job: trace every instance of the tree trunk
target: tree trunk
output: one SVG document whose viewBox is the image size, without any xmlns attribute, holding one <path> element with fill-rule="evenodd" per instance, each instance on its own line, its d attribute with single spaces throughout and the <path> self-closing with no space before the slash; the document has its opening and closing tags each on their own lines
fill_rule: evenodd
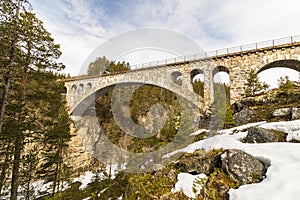
<svg viewBox="0 0 300 200">
<path fill-rule="evenodd" d="M 5 82 L 4 89 L 2 94 L 2 98 L 0 104 L 0 135 L 2 132 L 3 120 L 4 118 L 6 105 L 8 97 L 8 94 L 10 87 L 12 76 L 11 78 L 12 73 L 12 69 L 10 69 L 14 64 L 15 59 L 16 55 L 15 56 L 16 51 L 16 47 L 18 36 L 17 30 L 19 21 L 20 1 L 21 0 L 18 0 L 17 8 L 16 9 L 16 13 L 14 19 L 14 26 L 13 33 L 10 50 L 9 63 L 7 67 L 7 71 L 8 70 L 5 76 Z"/>
<path fill-rule="evenodd" d="M 9 167 L 9 162 L 11 157 L 10 150 L 10 140 L 6 141 L 8 142 L 7 147 L 5 149 L 6 153 L 5 151 L 5 157 L 2 169 L 1 168 L 0 181 L 0 198 L 1 196 L 3 187 L 5 183 L 6 176 L 7 170 Z"/>
<path fill-rule="evenodd" d="M 29 171 L 28 176 L 28 177 L 26 185 L 26 195 L 25 200 L 30 200 L 30 184 L 32 180 L 33 177 L 32 176 L 33 171 L 34 169 L 33 170 L 34 167 L 32 163 L 30 163 Z"/>
<path fill-rule="evenodd" d="M 21 152 L 23 145 L 23 137 L 19 136 L 17 136 L 15 142 L 14 157 L 12 173 L 11 188 L 11 195 L 10 200 L 17 200 L 18 189 L 19 185 L 19 172 L 21 156 Z"/>
</svg>

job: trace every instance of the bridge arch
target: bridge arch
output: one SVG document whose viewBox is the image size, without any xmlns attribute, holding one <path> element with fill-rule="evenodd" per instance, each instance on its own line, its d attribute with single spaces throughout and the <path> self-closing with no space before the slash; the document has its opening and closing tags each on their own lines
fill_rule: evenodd
<svg viewBox="0 0 300 200">
<path fill-rule="evenodd" d="M 215 67 L 212 72 L 212 77 L 214 77 L 217 73 L 221 72 L 225 72 L 230 75 L 230 73 L 229 68 L 228 68 L 224 66 L 220 65 L 220 66 Z"/>
<path fill-rule="evenodd" d="M 146 82 L 136 81 L 130 81 L 124 80 L 124 82 L 111 82 L 96 88 L 93 88 L 93 90 L 87 91 L 83 94 L 80 95 L 82 96 L 77 96 L 76 101 L 73 101 L 73 103 L 70 107 L 70 108 L 69 112 L 72 113 L 76 110 L 82 110 L 82 108 L 89 104 L 93 103 L 95 96 L 96 93 L 101 91 L 101 90 L 105 91 L 105 89 L 110 89 L 117 85 L 128 84 L 126 85 L 134 84 L 147 85 L 151 85 L 163 88 L 168 90 L 176 94 L 177 95 L 182 97 L 198 107 L 204 106 L 203 102 L 203 98 L 200 96 L 195 94 L 190 91 L 188 91 L 184 88 L 183 87 L 179 87 L 176 83 L 170 83 L 166 85 L 166 84 L 158 82 L 159 83 L 154 83 L 150 81 Z M 79 105 L 83 103 L 83 107 Z"/>
<path fill-rule="evenodd" d="M 214 100 L 218 100 L 222 99 L 225 100 L 225 99 L 229 101 L 230 97 L 231 90 L 230 87 L 231 84 L 229 83 L 231 82 L 230 71 L 227 67 L 223 65 L 220 65 L 213 68 L 212 73 L 213 86 L 212 89 L 212 99 Z M 220 75 L 218 74 L 221 73 Z M 215 76 L 218 75 L 220 76 Z"/>
<path fill-rule="evenodd" d="M 84 90 L 84 84 L 82 83 L 80 84 L 79 85 L 79 90 L 82 91 Z"/>
<path fill-rule="evenodd" d="M 78 94 L 77 96 L 77 85 L 75 84 L 74 83 L 71 87 L 71 97 L 70 101 L 71 99 L 71 103 L 72 105 L 75 101 L 76 102 Z"/>
<path fill-rule="evenodd" d="M 190 73 L 190 79 L 193 84 L 193 82 L 195 77 L 199 75 L 203 75 L 203 79 L 204 79 L 204 72 L 200 69 L 193 69 Z M 203 81 L 205 80 L 201 80 Z"/>
<path fill-rule="evenodd" d="M 288 59 L 290 60 L 279 60 L 269 63 L 258 69 L 257 74 L 268 69 L 279 67 L 287 68 L 295 70 L 299 72 L 300 72 L 300 61 L 298 60 L 294 60 Z"/>
<path fill-rule="evenodd" d="M 173 82 L 174 83 L 179 84 L 177 85 L 182 85 L 182 80 L 183 74 L 182 73 L 178 71 L 175 71 L 171 73 L 171 79 Z"/>
<path fill-rule="evenodd" d="M 74 83 L 71 87 L 71 91 L 74 92 L 77 90 L 77 85 L 75 84 Z"/>
<path fill-rule="evenodd" d="M 88 90 L 92 88 L 92 84 L 90 83 L 91 82 L 87 83 L 87 88 Z"/>
<path fill-rule="evenodd" d="M 192 85 L 193 89 L 194 92 L 203 97 L 204 97 L 204 83 L 205 79 L 204 72 L 200 69 L 192 69 L 194 70 L 190 71 L 190 81 Z"/>
</svg>

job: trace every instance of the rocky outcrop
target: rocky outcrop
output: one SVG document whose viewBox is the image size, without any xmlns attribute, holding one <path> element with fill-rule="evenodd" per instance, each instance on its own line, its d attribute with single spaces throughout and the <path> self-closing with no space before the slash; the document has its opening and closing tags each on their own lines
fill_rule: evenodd
<svg viewBox="0 0 300 200">
<path fill-rule="evenodd" d="M 284 108 L 276 109 L 272 114 L 273 117 L 288 117 L 292 120 L 295 120 L 300 119 L 300 108 L 296 108 L 294 107 L 292 108 Z"/>
<path fill-rule="evenodd" d="M 285 142 L 286 134 L 283 134 L 285 133 L 279 131 L 266 129 L 257 127 L 252 127 L 248 129 L 248 133 L 243 142 L 248 143 L 260 143 L 277 142 Z"/>
<path fill-rule="evenodd" d="M 209 176 L 214 173 L 215 173 L 216 169 L 223 170 L 225 174 L 242 185 L 245 184 L 254 183 L 258 182 L 262 180 L 265 174 L 267 166 L 256 158 L 240 150 L 225 150 L 219 151 L 215 150 L 206 154 L 205 156 L 201 155 L 193 156 L 181 159 L 173 165 L 174 167 L 182 172 L 189 173 L 193 175 L 202 174 Z"/>
<path fill-rule="evenodd" d="M 95 159 L 91 153 L 84 148 L 82 138 L 79 132 L 74 128 L 72 128 L 71 131 L 73 137 L 72 137 L 67 150 L 67 154 L 65 157 L 65 163 L 72 167 L 72 169 L 74 173 L 74 175 L 81 172 L 82 171 L 90 170 L 99 167 L 101 164 Z"/>
<path fill-rule="evenodd" d="M 260 161 L 249 154 L 246 153 L 240 150 L 226 150 L 221 156 L 221 167 L 225 172 L 226 174 L 237 181 L 242 183 L 244 184 L 255 183 L 261 181 L 264 177 L 266 170 L 265 171 L 265 166 Z"/>
</svg>

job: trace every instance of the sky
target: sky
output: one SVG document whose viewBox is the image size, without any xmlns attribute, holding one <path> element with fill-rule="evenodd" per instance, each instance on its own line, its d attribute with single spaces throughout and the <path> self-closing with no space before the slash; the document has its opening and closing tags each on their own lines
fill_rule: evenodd
<svg viewBox="0 0 300 200">
<path fill-rule="evenodd" d="M 199 45 L 203 51 L 207 51 L 236 46 L 273 39 L 296 35 L 300 35 L 300 1 L 296 0 L 239 0 L 158 0 L 47 0 L 30 0 L 33 10 L 44 23 L 44 25 L 54 38 L 56 43 L 61 44 L 62 55 L 61 60 L 66 66 L 65 72 L 73 76 L 80 74 L 86 60 L 98 46 L 127 32 L 147 28 L 152 28 L 173 31 L 184 36 Z M 118 59 L 127 61 L 132 65 L 176 56 L 176 53 L 168 52 L 155 49 L 147 49 L 143 46 L 142 48 L 132 50 Z M 299 73 L 294 76 L 299 78 Z"/>
</svg>

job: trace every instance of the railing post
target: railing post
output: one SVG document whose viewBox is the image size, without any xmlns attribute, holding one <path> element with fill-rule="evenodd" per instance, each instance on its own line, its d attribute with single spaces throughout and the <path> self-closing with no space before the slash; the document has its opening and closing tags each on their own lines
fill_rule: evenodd
<svg viewBox="0 0 300 200">
<path fill-rule="evenodd" d="M 275 40 L 272 40 L 273 44 L 273 48 L 275 45 Z"/>
<path fill-rule="evenodd" d="M 293 41 L 293 36 L 291 36 L 291 44 L 295 43 Z"/>
<path fill-rule="evenodd" d="M 216 50 L 216 57 L 218 54 L 218 50 Z"/>
<path fill-rule="evenodd" d="M 255 43 L 256 51 L 258 49 L 258 45 L 259 44 Z"/>
</svg>

